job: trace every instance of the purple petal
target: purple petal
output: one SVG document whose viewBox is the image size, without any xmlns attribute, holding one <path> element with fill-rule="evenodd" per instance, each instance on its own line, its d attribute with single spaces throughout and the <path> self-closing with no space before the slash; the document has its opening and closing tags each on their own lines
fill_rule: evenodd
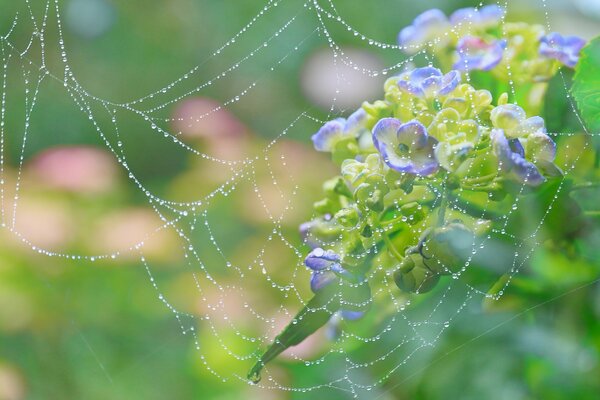
<svg viewBox="0 0 600 400">
<path fill-rule="evenodd" d="M 423 13 L 416 17 L 411 25 L 403 28 L 398 37 L 399 45 L 407 47 L 420 46 L 429 40 L 432 39 L 436 32 L 442 31 L 449 27 L 448 19 L 442 11 L 438 9 L 431 9 Z"/>
<path fill-rule="evenodd" d="M 361 107 L 351 114 L 347 119 L 344 128 L 344 134 L 349 135 L 356 136 L 360 129 L 364 127 L 364 124 L 367 117 L 367 114 L 363 108 Z"/>
<path fill-rule="evenodd" d="M 412 82 L 403 80 L 399 80 L 398 83 L 398 87 L 402 90 L 409 93 L 419 97 L 421 97 L 425 96 L 422 86 L 418 85 L 414 85 Z"/>
<path fill-rule="evenodd" d="M 519 181 L 530 186 L 537 186 L 541 184 L 546 180 L 541 174 L 538 169 L 535 165 L 519 155 L 513 152 L 512 161 L 512 170 L 515 175 L 519 178 Z"/>
<path fill-rule="evenodd" d="M 341 317 L 346 320 L 350 320 L 352 321 L 357 320 L 361 318 L 365 315 L 365 312 L 361 311 L 341 310 L 340 313 Z"/>
<path fill-rule="evenodd" d="M 398 81 L 398 87 L 404 91 L 420 97 L 433 97 L 439 95 L 445 95 L 454 90 L 460 81 L 460 74 L 456 71 L 452 71 L 444 76 L 439 69 L 432 67 L 422 67 L 403 74 Z"/>
<path fill-rule="evenodd" d="M 432 174 L 438 170 L 439 164 L 434 154 L 434 149 L 436 144 L 438 143 L 436 139 L 432 137 L 428 137 L 428 142 L 427 146 L 419 150 L 414 152 L 412 157 L 414 169 L 414 173 L 418 175 L 425 176 Z"/>
<path fill-rule="evenodd" d="M 373 142 L 376 148 L 379 152 L 383 154 L 383 150 L 385 146 L 393 146 L 397 139 L 397 132 L 403 122 L 395 118 L 383 118 L 377 122 L 372 131 Z"/>
<path fill-rule="evenodd" d="M 413 25 L 409 25 L 401 30 L 398 36 L 398 42 L 400 46 L 405 47 L 414 46 L 419 45 L 420 33 Z"/>
<path fill-rule="evenodd" d="M 490 138 L 492 143 L 492 147 L 494 152 L 498 158 L 500 170 L 506 172 L 510 169 L 511 165 L 512 150 L 511 149 L 508 141 L 502 129 L 493 129 L 490 134 Z"/>
<path fill-rule="evenodd" d="M 314 271 L 311 276 L 310 284 L 311 290 L 315 293 L 326 286 L 327 286 L 334 282 L 338 279 L 337 275 L 331 271 Z"/>
<path fill-rule="evenodd" d="M 427 145 L 428 134 L 425 126 L 416 120 L 412 120 L 398 127 L 397 132 L 397 137 L 398 143 L 406 145 L 411 149 L 421 149 Z"/>
<path fill-rule="evenodd" d="M 478 10 L 472 7 L 469 7 L 456 10 L 450 17 L 450 21 L 453 25 L 470 23 L 473 28 L 486 28 L 498 24 L 505 12 L 504 8 L 497 5 L 489 5 L 483 7 Z"/>
<path fill-rule="evenodd" d="M 433 26 L 437 25 L 441 23 L 447 22 L 447 18 L 445 14 L 441 10 L 437 9 L 431 9 L 422 13 L 415 18 L 412 24 L 417 27 L 424 27 Z"/>
<path fill-rule="evenodd" d="M 434 156 L 433 148 L 437 142 L 434 138 L 428 136 L 426 128 L 419 122 L 414 120 L 397 127 L 397 123 L 394 123 L 387 133 L 386 141 L 378 140 L 377 147 L 381 154 L 385 163 L 391 168 L 397 171 L 421 175 L 428 175 L 436 171 L 438 167 L 438 163 Z M 396 137 L 391 138 L 389 133 L 392 129 L 396 129 Z M 378 137 L 374 134 L 374 139 Z"/>
<path fill-rule="evenodd" d="M 545 57 L 555 59 L 567 66 L 573 68 L 578 62 L 581 49 L 585 46 L 586 42 L 584 39 L 576 36 L 563 36 L 556 32 L 553 32 L 540 39 L 539 54 Z"/>
<path fill-rule="evenodd" d="M 326 152 L 331 150 L 332 143 L 334 138 L 342 134 L 344 129 L 345 123 L 345 119 L 341 118 L 336 119 L 326 123 L 320 128 L 318 132 L 314 134 L 311 138 L 314 144 L 314 148 L 318 151 Z"/>
<path fill-rule="evenodd" d="M 450 15 L 450 21 L 453 25 L 457 25 L 459 23 L 465 22 L 474 17 L 478 14 L 477 10 L 473 7 L 465 7 L 467 8 L 462 8 L 455 11 Z"/>
<path fill-rule="evenodd" d="M 498 65 L 502 59 L 504 50 L 507 44 L 506 40 L 498 40 L 488 43 L 481 38 L 473 36 L 466 36 L 461 38 L 457 46 L 457 52 L 460 58 L 454 65 L 454 69 L 465 70 L 482 70 L 487 71 L 492 69 Z"/>
<path fill-rule="evenodd" d="M 479 10 L 479 20 L 482 25 L 486 26 L 495 25 L 501 20 L 505 13 L 505 9 L 497 4 L 488 5 L 483 7 Z"/>
<path fill-rule="evenodd" d="M 428 78 L 435 77 L 440 77 L 444 74 L 437 68 L 433 67 L 423 67 L 421 68 L 417 68 L 411 71 L 408 75 L 411 82 L 415 84 L 420 84 Z"/>
<path fill-rule="evenodd" d="M 454 70 L 449 72 L 443 77 L 441 87 L 438 93 L 442 95 L 446 95 L 450 93 L 457 87 L 461 80 L 460 73 Z"/>
<path fill-rule="evenodd" d="M 544 182 L 545 179 L 534 164 L 528 161 L 518 152 L 514 152 L 511 148 L 511 143 L 509 142 L 501 129 L 493 129 L 490 135 L 494 152 L 498 158 L 500 170 L 506 173 L 511 173 L 521 182 L 531 186 L 536 186 Z M 512 142 L 514 147 L 516 142 Z"/>
<path fill-rule="evenodd" d="M 305 261 L 305 265 L 310 268 L 314 270 L 322 270 L 331 267 L 331 265 L 340 261 L 340 256 L 331 250 L 326 251 L 319 247 L 314 249 L 306 256 Z"/>
<path fill-rule="evenodd" d="M 508 141 L 509 145 L 510 148 L 512 152 L 517 154 L 521 156 L 521 157 L 525 157 L 525 152 L 524 148 L 519 139 L 512 139 Z"/>
<path fill-rule="evenodd" d="M 318 246 L 318 242 L 313 238 L 311 234 L 311 231 L 317 223 L 314 221 L 309 221 L 309 222 L 302 223 L 299 227 L 299 231 L 301 236 L 302 241 L 310 247 L 314 249 Z"/>
</svg>

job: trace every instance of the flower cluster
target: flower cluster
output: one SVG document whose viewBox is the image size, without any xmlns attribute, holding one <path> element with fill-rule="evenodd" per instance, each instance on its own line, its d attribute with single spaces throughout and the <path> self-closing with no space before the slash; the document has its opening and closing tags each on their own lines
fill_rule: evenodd
<svg viewBox="0 0 600 400">
<path fill-rule="evenodd" d="M 508 97 L 505 93 L 494 104 L 491 93 L 461 82 L 461 72 L 454 70 L 444 74 L 439 69 L 429 66 L 408 71 L 388 79 L 385 85 L 385 99 L 365 104 L 347 120 L 337 119 L 326 123 L 312 138 L 316 150 L 331 152 L 334 160 L 341 160 L 341 175 L 324 183 L 325 198 L 315 203 L 316 218 L 302 225 L 303 236 L 313 249 L 306 258 L 305 265 L 312 270 L 311 287 L 315 293 L 340 280 L 351 282 L 364 281 L 366 268 L 361 260 L 368 251 L 382 241 L 395 256 L 388 259 L 388 267 L 397 270 L 396 283 L 402 290 L 422 292 L 433 288 L 439 277 L 452 269 L 431 268 L 420 252 L 411 251 L 411 246 L 395 250 L 385 229 L 402 230 L 411 225 L 416 232 L 427 232 L 427 226 L 434 222 L 445 230 L 449 229 L 444 221 L 436 221 L 440 195 L 445 190 L 451 194 L 472 191 L 505 191 L 515 186 L 534 188 L 562 174 L 553 162 L 556 154 L 555 142 L 547 133 L 543 119 L 538 116 L 528 116 L 522 107 L 507 102 Z M 430 232 L 418 240 L 421 244 L 434 242 L 436 234 Z M 455 232 L 470 231 L 463 225 L 452 225 Z M 472 216 L 459 216 L 462 222 Z"/>
<path fill-rule="evenodd" d="M 442 68 L 431 65 L 407 70 L 388 79 L 384 84 L 385 98 L 370 103 L 366 102 L 346 119 L 338 118 L 325 123 L 311 138 L 317 151 L 330 153 L 332 160 L 340 166 L 340 174 L 323 183 L 324 197 L 314 203 L 315 218 L 299 226 L 302 239 L 311 249 L 303 263 L 311 271 L 310 287 L 314 295 L 251 370 L 250 377 L 255 379 L 264 365 L 287 348 L 297 344 L 329 321 L 329 332 L 338 332 L 341 325 L 363 317 L 377 300 L 376 294 L 389 292 L 389 288 L 382 288 L 391 276 L 403 295 L 424 293 L 435 289 L 444 276 L 459 276 L 464 273 L 471 257 L 493 231 L 504 231 L 507 216 L 512 206 L 526 196 L 545 193 L 559 182 L 563 172 L 555 165 L 557 146 L 539 115 L 540 105 L 527 100 L 542 94 L 548 85 L 535 86 L 537 81 L 550 79 L 560 65 L 575 66 L 584 41 L 575 37 L 564 37 L 556 33 L 546 35 L 540 26 L 504 23 L 502 30 L 497 29 L 506 12 L 498 6 L 460 9 L 448 17 L 439 10 L 430 10 L 417 17 L 412 24 L 401 31 L 398 41 L 408 51 L 433 50 Z M 507 82 L 526 82 L 524 97 L 505 93 L 509 88 Z M 480 70 L 481 82 L 474 70 Z"/>
<path fill-rule="evenodd" d="M 561 64 L 572 69 L 577 64 L 580 51 L 585 44 L 584 40 L 575 36 L 563 36 L 555 32 L 546 34 L 542 26 L 522 23 L 506 23 L 498 30 L 499 25 L 506 13 L 504 9 L 496 5 L 491 5 L 478 8 L 466 8 L 457 10 L 448 17 L 438 9 L 429 10 L 416 17 L 411 25 L 403 29 L 398 36 L 399 43 L 409 55 L 424 49 L 433 53 L 444 68 L 451 68 L 461 71 L 491 71 L 494 76 L 499 79 L 518 83 L 543 81 L 554 75 Z"/>
</svg>

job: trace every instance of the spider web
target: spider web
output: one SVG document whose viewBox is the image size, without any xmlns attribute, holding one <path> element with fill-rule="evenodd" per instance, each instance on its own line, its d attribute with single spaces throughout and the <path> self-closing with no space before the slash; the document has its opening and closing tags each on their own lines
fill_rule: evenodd
<svg viewBox="0 0 600 400">
<path fill-rule="evenodd" d="M 63 37 L 62 1 L 49 0 L 36 3 L 22 0 L 22 6 L 0 40 L 3 64 L 0 151 L 1 225 L 34 251 L 49 257 L 91 261 L 117 259 L 136 254 L 159 301 L 172 312 L 184 335 L 189 335 L 197 350 L 197 356 L 208 373 L 223 381 L 236 380 L 247 382 L 246 372 L 263 350 L 310 297 L 309 274 L 302 262 L 307 251 L 297 232 L 298 218 L 309 219 L 307 203 L 318 199 L 317 184 L 306 179 L 303 170 L 319 157 L 307 152 L 301 154 L 305 159 L 299 161 L 287 137 L 298 137 L 305 141 L 324 122 L 311 107 L 283 123 L 274 140 L 245 148 L 243 155 L 234 160 L 199 151 L 175 126 L 197 123 L 236 103 L 252 102 L 266 88 L 271 75 L 284 70 L 293 57 L 315 43 L 327 46 L 333 67 L 337 69 L 335 95 L 330 102 L 328 119 L 351 112 L 338 105 L 353 81 L 342 72 L 352 70 L 379 82 L 417 61 L 431 61 L 423 50 L 406 59 L 398 45 L 379 41 L 356 29 L 337 8 L 334 0 L 309 0 L 303 3 L 289 0 L 269 0 L 245 26 L 199 64 L 152 92 L 125 102 L 105 100 L 88 91 L 70 65 L 68 45 Z M 40 134 L 43 128 L 30 124 L 40 100 L 48 92 L 69 96 L 74 109 L 90 126 L 135 187 L 162 222 L 127 249 L 101 254 L 70 254 L 39 247 L 18 229 L 20 195 L 29 136 Z M 386 385 L 395 374 L 409 375 L 430 360 L 433 349 L 453 322 L 466 312 L 479 313 L 481 301 L 491 295 L 462 281 L 460 271 L 444 284 L 444 288 L 423 298 L 406 297 L 396 289 L 390 270 L 374 265 L 367 280 L 380 282 L 373 294 L 379 308 L 374 307 L 363 321 L 341 326 L 341 337 L 336 341 L 326 341 L 322 330 L 309 340 L 310 346 L 293 347 L 284 354 L 300 372 L 316 378 L 309 382 L 290 382 L 277 364 L 267 366 L 259 388 L 295 392 L 340 391 L 354 397 L 384 395 Z M 122 119 L 134 119 L 147 140 L 177 149 L 184 156 L 220 172 L 222 179 L 198 183 L 200 189 L 184 200 L 167 196 L 159 189 L 149 187 L 130 159 L 128 133 L 120 129 Z M 231 220 L 239 219 L 239 205 L 230 199 L 240 192 L 246 203 L 255 204 L 259 229 L 247 229 L 243 252 L 235 251 L 222 227 L 235 225 L 212 217 L 214 208 L 227 207 Z M 176 103 L 229 82 L 237 82 L 238 92 L 192 120 L 170 114 Z M 145 243 L 163 230 L 176 233 L 183 267 L 164 270 L 146 252 Z M 552 205 L 535 225 L 526 241 L 520 241 L 506 272 L 511 278 L 529 261 L 537 244 L 537 235 Z M 396 55 L 398 61 L 377 70 L 356 61 L 341 43 L 355 42 L 377 53 Z M 8 138 L 21 140 L 15 178 L 8 179 L 6 149 Z M 175 276 L 185 276 L 184 286 L 198 304 L 183 304 L 179 292 L 166 284 Z M 223 59 L 226 66 L 219 75 L 205 76 L 203 65 Z M 8 130 L 4 124 L 10 113 L 22 116 L 19 129 Z M 20 103 L 8 97 L 8 87 L 21 85 L 24 101 Z M 256 44 L 245 41 L 247 31 L 264 31 L 264 40 Z M 232 61 L 228 51 L 235 46 L 246 46 L 246 56 Z M 317 183 L 335 174 L 335 169 L 323 176 L 317 167 L 312 178 Z M 296 25 L 299 20 L 311 20 L 313 28 L 305 32 Z M 278 21 L 273 16 L 274 9 L 285 9 L 286 20 Z M 547 6 L 542 0 L 547 32 L 551 32 Z M 473 258 L 487 244 L 473 243 Z M 578 161 L 576 157 L 564 171 L 567 178 Z M 267 67 L 258 72 L 251 68 L 266 61 Z M 576 132 L 552 132 L 556 135 L 575 136 Z M 519 89 L 512 81 L 509 89 L 515 94 Z M 277 46 L 279 55 L 265 50 Z M 512 1 L 499 4 L 510 10 Z M 500 298 L 505 290 L 500 290 L 492 299 Z M 518 197 L 511 210 L 519 209 Z M 503 228 L 497 234 L 508 235 Z"/>
</svg>

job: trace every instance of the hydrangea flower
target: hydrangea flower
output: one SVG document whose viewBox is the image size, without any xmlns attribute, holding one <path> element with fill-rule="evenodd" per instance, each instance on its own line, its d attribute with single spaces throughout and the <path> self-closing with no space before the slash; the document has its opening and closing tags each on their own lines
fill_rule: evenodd
<svg viewBox="0 0 600 400">
<path fill-rule="evenodd" d="M 525 156 L 525 152 L 523 147 L 518 139 L 508 140 L 502 129 L 493 129 L 490 135 L 492 143 L 493 150 L 498 159 L 500 170 L 510 175 L 520 182 L 532 186 L 537 186 L 541 184 L 546 180 L 535 165 L 531 162 L 526 160 Z"/>
<path fill-rule="evenodd" d="M 490 43 L 479 37 L 473 36 L 465 36 L 459 40 L 456 51 L 460 59 L 454 64 L 453 68 L 459 70 L 478 70 L 489 71 L 498 65 L 502 59 L 504 50 L 507 44 L 507 40 L 496 40 Z"/>
<path fill-rule="evenodd" d="M 422 68 L 417 68 L 411 71 L 407 71 L 400 76 L 398 80 L 398 87 L 402 90 L 418 97 L 431 98 L 443 95 L 448 95 L 457 87 L 460 82 L 460 73 L 454 70 L 444 75 L 439 69 L 432 67 L 424 67 Z"/>
<path fill-rule="evenodd" d="M 581 49 L 585 46 L 586 42 L 584 39 L 576 36 L 563 36 L 557 32 L 553 32 L 542 37 L 540 41 L 539 53 L 545 57 L 555 59 L 559 61 L 566 66 L 573 68 L 578 62 Z"/>
<path fill-rule="evenodd" d="M 519 106 L 515 104 L 505 104 L 496 107 L 492 110 L 490 116 L 493 126 L 496 128 L 502 129 L 507 137 L 511 139 L 522 137 L 526 137 L 534 133 L 546 133 L 545 123 L 542 117 L 536 116 L 527 118 L 525 111 Z"/>
<path fill-rule="evenodd" d="M 364 127 L 364 123 L 367 116 L 365 112 L 361 107 L 346 119 L 342 118 L 337 118 L 324 124 L 311 138 L 313 142 L 316 151 L 327 152 L 331 151 L 336 141 L 344 137 L 358 137 L 361 131 Z"/>
<path fill-rule="evenodd" d="M 532 160 L 534 163 L 545 162 L 551 163 L 555 160 L 556 154 L 556 143 L 546 133 L 537 132 L 528 136 L 525 142 L 524 150 L 527 158 Z"/>
<path fill-rule="evenodd" d="M 412 24 L 406 27 L 399 33 L 398 42 L 401 46 L 406 47 L 405 51 L 412 53 L 416 52 L 428 42 L 437 38 L 437 36 L 441 36 L 451 28 L 450 22 L 444 13 L 438 9 L 431 9 L 424 12 L 415 18 Z"/>
<path fill-rule="evenodd" d="M 354 187 L 356 187 L 367 180 L 369 176 L 383 173 L 380 161 L 380 155 L 377 153 L 367 155 L 364 161 L 360 161 L 355 159 L 348 159 L 343 162 L 341 168 L 342 175 L 347 182 Z"/>
<path fill-rule="evenodd" d="M 428 135 L 426 128 L 420 122 L 413 120 L 403 124 L 401 121 L 395 118 L 383 118 L 373 127 L 373 139 L 375 146 L 382 156 L 385 163 L 391 168 L 397 171 L 418 175 L 429 175 L 437 171 L 438 167 L 438 163 L 434 156 L 434 150 L 437 140 Z"/>
<path fill-rule="evenodd" d="M 321 248 L 317 247 L 310 252 L 305 259 L 305 265 L 312 270 L 313 270 L 310 283 L 311 289 L 315 293 L 321 289 L 337 280 L 339 275 L 351 277 L 351 274 L 341 266 L 340 262 L 341 258 L 338 254 L 331 250 L 324 250 Z"/>
<path fill-rule="evenodd" d="M 484 29 L 498 24 L 504 15 L 505 9 L 497 5 L 488 5 L 478 9 L 470 7 L 459 9 L 450 15 L 450 21 L 453 25 L 464 24 L 469 24 L 469 27 Z"/>
</svg>

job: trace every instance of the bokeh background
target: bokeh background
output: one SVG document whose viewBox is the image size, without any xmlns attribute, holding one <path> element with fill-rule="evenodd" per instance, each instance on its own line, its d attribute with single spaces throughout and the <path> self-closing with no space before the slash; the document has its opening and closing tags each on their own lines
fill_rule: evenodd
<svg viewBox="0 0 600 400">
<path fill-rule="evenodd" d="M 271 290 L 260 273 L 248 275 L 223 302 L 222 293 L 205 291 L 199 297 L 176 231 L 165 228 L 142 191 L 127 175 L 131 172 L 158 197 L 186 202 L 205 197 L 231 176 L 232 166 L 193 155 L 159 136 L 134 114 L 118 111 L 118 135 L 106 139 L 124 149 L 130 170 L 123 169 L 89 120 L 58 80 L 46 80 L 31 114 L 24 147 L 26 104 L 23 77 L 40 54 L 35 49 L 24 59 L 14 54 L 8 66 L 2 178 L 5 199 L 0 232 L 0 399 L 229 399 L 350 398 L 345 392 L 308 393 L 257 389 L 234 378 L 224 382 L 207 371 L 190 335 L 184 335 L 175 314 L 161 301 L 134 246 L 143 241 L 143 253 L 162 292 L 177 309 L 195 316 L 225 313 L 239 324 L 257 322 L 246 315 L 241 304 L 251 298 L 282 325 L 281 303 L 298 304 Z M 198 223 L 210 222 L 212 236 L 203 231 L 191 235 L 202 262 L 224 287 L 229 284 L 222 256 L 212 243 L 213 237 L 229 261 L 247 266 L 266 245 L 269 256 L 262 265 L 275 282 L 290 282 L 288 264 L 298 256 L 267 239 L 274 226 L 263 205 L 275 214 L 286 212 L 278 229 L 296 246 L 301 246 L 297 226 L 311 216 L 311 203 L 318 199 L 320 182 L 336 172 L 329 160 L 312 150 L 309 137 L 330 114 L 335 96 L 335 112 L 344 113 L 380 96 L 383 76 L 367 76 L 333 59 L 316 17 L 299 2 L 284 0 L 217 55 L 210 55 L 238 33 L 266 4 L 257 0 L 58 0 L 69 65 L 80 86 L 95 97 L 117 103 L 130 102 L 164 87 L 198 65 L 198 71 L 182 83 L 143 104 L 144 110 L 170 102 L 154 113 L 166 131 L 175 132 L 191 148 L 218 159 L 234 161 L 259 156 L 271 142 L 263 168 L 243 177 L 231 194 L 211 203 Z M 599 276 L 599 259 L 574 262 L 567 257 L 539 252 L 533 260 L 528 290 L 515 291 L 499 309 L 469 316 L 446 331 L 437 346 L 392 376 L 377 395 L 391 399 L 600 399 L 600 285 L 592 282 Z M 456 0 L 432 1 L 377 0 L 335 2 L 338 12 L 357 30 L 376 40 L 393 43 L 399 30 L 425 9 L 438 7 L 447 12 L 476 3 Z M 600 33 L 600 0 L 546 0 L 523 2 L 509 1 L 509 19 L 545 23 L 545 11 L 554 30 L 590 38 Z M 25 49 L 33 31 L 30 13 L 41 21 L 46 1 L 0 0 L 0 32 L 4 36 L 18 13 L 20 19 L 9 40 L 16 48 Z M 356 64 L 375 70 L 398 63 L 405 57 L 397 51 L 382 51 L 332 23 L 327 25 L 344 51 Z M 198 341 L 209 365 L 226 376 L 244 374 L 252 359 L 230 365 L 220 353 L 218 340 L 197 321 Z M 272 368 L 287 387 L 316 385 L 327 381 L 326 370 L 300 368 L 298 362 L 285 357 Z M 55 14 L 50 13 L 45 39 L 48 70 L 62 78 Z M 326 350 L 328 341 L 320 334 L 297 352 L 311 358 Z M 118 254 L 117 258 L 94 260 L 38 254 L 37 249 L 68 255 Z M 291 281 L 308 297 L 307 273 Z M 293 18 L 293 24 L 264 48 L 263 43 Z M 112 115 L 96 110 L 98 123 L 106 123 Z M 222 79 L 214 79 L 237 63 L 241 66 Z M 367 382 L 380 374 L 376 369 L 359 378 Z M 3 58 L 16 51 L 2 41 Z M 16 208 L 12 196 L 18 178 L 20 190 Z M 216 82 L 193 93 L 187 93 L 213 78 Z M 252 92 L 230 103 L 255 81 Z M 251 193 L 258 187 L 264 203 Z M 260 326 L 253 326 L 255 336 L 263 334 Z M 236 336 L 224 327 L 220 335 Z M 191 125 L 182 121 L 203 117 Z"/>
</svg>

